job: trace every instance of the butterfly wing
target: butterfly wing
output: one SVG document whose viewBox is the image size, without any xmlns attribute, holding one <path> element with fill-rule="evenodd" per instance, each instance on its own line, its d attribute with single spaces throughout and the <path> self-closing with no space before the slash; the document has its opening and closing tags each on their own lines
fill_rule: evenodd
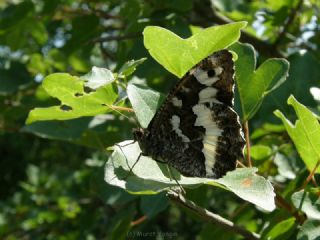
<svg viewBox="0 0 320 240">
<path fill-rule="evenodd" d="M 176 85 L 171 91 L 145 131 L 144 136 L 139 142 L 145 154 L 150 156 L 156 160 L 167 163 L 175 168 L 183 174 L 187 176 L 206 177 L 217 178 L 223 176 L 226 172 L 235 168 L 236 160 L 242 156 L 242 152 L 245 141 L 242 136 L 241 127 L 237 113 L 233 110 L 234 86 L 233 73 L 234 75 L 232 56 L 226 49 L 215 53 L 202 61 L 189 71 Z"/>
</svg>

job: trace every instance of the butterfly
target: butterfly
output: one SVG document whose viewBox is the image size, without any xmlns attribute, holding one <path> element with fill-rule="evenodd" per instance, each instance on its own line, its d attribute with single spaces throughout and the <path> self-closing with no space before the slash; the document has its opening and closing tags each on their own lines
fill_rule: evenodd
<svg viewBox="0 0 320 240">
<path fill-rule="evenodd" d="M 181 174 L 191 177 L 220 178 L 228 172 L 236 168 L 236 160 L 243 157 L 243 150 L 245 143 L 238 114 L 234 110 L 234 64 L 232 60 L 232 54 L 227 50 L 222 50 L 214 53 L 200 62 L 187 72 L 183 78 L 173 87 L 149 124 L 147 128 L 138 128 L 133 130 L 134 141 L 137 141 L 142 151 L 142 155 L 149 156 L 158 162 L 165 163 L 178 170 Z"/>
</svg>

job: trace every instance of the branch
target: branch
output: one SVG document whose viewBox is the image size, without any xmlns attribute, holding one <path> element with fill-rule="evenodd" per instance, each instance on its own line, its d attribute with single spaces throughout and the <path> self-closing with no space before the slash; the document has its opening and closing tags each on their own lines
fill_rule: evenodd
<svg viewBox="0 0 320 240">
<path fill-rule="evenodd" d="M 193 202 L 187 199 L 183 196 L 171 190 L 172 191 L 168 191 L 167 195 L 170 199 L 172 201 L 183 208 L 191 210 L 192 212 L 204 220 L 211 223 L 218 225 L 223 228 L 227 230 L 241 235 L 247 239 L 251 240 L 255 240 L 260 239 L 260 235 L 256 233 L 252 232 L 249 231 L 241 227 L 236 225 L 232 222 L 218 215 L 211 212 L 206 209 L 200 207 Z"/>
<path fill-rule="evenodd" d="M 134 34 L 130 34 L 121 36 L 112 36 L 102 37 L 96 38 L 91 40 L 91 42 L 95 43 L 111 41 L 115 41 L 126 40 L 138 38 L 142 36 L 142 34 L 140 33 L 132 33 Z"/>
<path fill-rule="evenodd" d="M 251 155 L 249 154 L 251 153 L 250 148 L 250 143 L 249 130 L 248 121 L 245 121 L 244 125 L 243 123 L 243 128 L 245 133 L 245 137 L 247 150 L 247 156 L 248 166 L 251 167 L 252 167 Z"/>
<path fill-rule="evenodd" d="M 74 9 L 70 7 L 64 6 L 63 7 L 59 9 L 61 10 L 64 16 L 67 15 L 70 17 L 77 17 L 87 15 L 95 15 L 99 17 L 101 17 L 105 19 L 120 19 L 121 17 L 117 15 L 112 15 L 105 11 L 99 10 L 100 9 L 95 9 L 89 6 L 89 10 L 82 9 L 80 8 Z M 62 17 L 62 15 L 58 16 L 61 17 Z"/>
<path fill-rule="evenodd" d="M 296 218 L 297 222 L 301 225 L 305 222 L 306 218 L 303 214 L 299 214 L 299 211 L 293 206 L 284 199 L 281 195 L 276 192 L 275 202 L 278 207 L 281 208 L 286 209 L 290 214 Z"/>
<path fill-rule="evenodd" d="M 277 38 L 273 44 L 276 47 L 280 42 L 283 38 L 287 32 L 290 26 L 293 22 L 295 19 L 298 12 L 302 6 L 303 2 L 303 0 L 300 0 L 296 6 L 296 7 L 291 10 L 290 14 L 287 19 L 284 26 L 283 26 L 282 30 L 279 34 Z"/>
<path fill-rule="evenodd" d="M 318 160 L 313 169 L 309 174 L 302 187 L 303 190 L 306 186 L 312 179 L 320 164 L 320 160 Z"/>
<path fill-rule="evenodd" d="M 110 59 L 113 61 L 115 61 L 115 56 L 105 49 L 103 45 L 103 42 L 99 42 L 99 47 L 101 51 L 103 59 L 106 60 L 109 58 Z"/>
<path fill-rule="evenodd" d="M 131 222 L 130 226 L 132 227 L 140 224 L 146 220 L 147 218 L 146 214 L 145 216 L 144 214 L 143 216 L 136 220 Z"/>
</svg>

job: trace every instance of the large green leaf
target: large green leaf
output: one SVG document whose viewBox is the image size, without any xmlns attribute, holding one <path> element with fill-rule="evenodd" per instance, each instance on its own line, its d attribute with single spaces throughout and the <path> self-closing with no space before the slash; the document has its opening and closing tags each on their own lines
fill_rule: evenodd
<svg viewBox="0 0 320 240">
<path fill-rule="evenodd" d="M 278 110 L 275 111 L 274 114 L 281 119 L 289 135 L 293 141 L 302 159 L 306 165 L 309 170 L 312 171 L 320 159 L 320 126 L 318 121 L 315 115 L 308 109 L 297 101 L 293 96 L 288 97 L 288 104 L 293 106 L 298 118 L 294 125 L 285 117 L 283 113 Z M 320 173 L 320 168 L 318 167 L 315 173 Z"/>
<path fill-rule="evenodd" d="M 258 169 L 252 168 L 241 168 L 227 173 L 227 175 L 219 179 L 197 178 L 186 177 L 180 174 L 174 169 L 169 170 L 168 165 L 158 163 L 149 157 L 145 156 L 138 157 L 141 151 L 137 143 L 130 141 L 125 141 L 116 146 L 106 165 L 105 174 L 105 181 L 110 184 L 120 187 L 134 194 L 155 194 L 168 189 L 173 186 L 177 186 L 177 180 L 181 186 L 194 188 L 202 184 L 221 187 L 234 193 L 241 198 L 254 204 L 268 211 L 272 211 L 275 207 L 274 200 L 275 195 L 271 183 L 264 178 L 255 174 Z"/>
<path fill-rule="evenodd" d="M 26 122 L 29 124 L 36 121 L 53 120 L 64 120 L 77 118 L 85 116 L 93 116 L 104 113 L 111 109 L 108 107 L 117 99 L 117 92 L 114 86 L 107 81 L 109 84 L 104 85 L 94 90 L 89 91 L 85 90 L 85 81 L 81 80 L 80 78 L 63 73 L 56 73 L 50 75 L 44 79 L 42 85 L 48 94 L 60 100 L 61 104 L 58 106 L 54 106 L 46 108 L 36 108 L 31 111 L 30 112 Z M 87 75 L 90 84 L 91 82 Z M 97 85 L 96 81 L 94 85 Z"/>
<path fill-rule="evenodd" d="M 25 126 L 20 130 L 33 134 L 42 138 L 63 140 L 89 147 L 103 149 L 106 147 L 112 146 L 115 142 L 121 141 L 131 130 L 135 126 L 124 119 L 118 118 L 111 114 L 101 114 L 93 117 L 83 117 L 75 119 L 54 121 L 38 121 Z"/>
<path fill-rule="evenodd" d="M 287 219 L 282 221 L 274 226 L 271 230 L 267 232 L 263 239 L 274 240 L 281 240 L 290 239 L 291 235 L 295 229 L 295 224 L 296 226 L 295 220 L 297 220 L 293 217 Z"/>
<path fill-rule="evenodd" d="M 231 46 L 230 50 L 234 51 L 238 54 L 238 59 L 235 63 L 237 85 L 241 102 L 242 113 L 244 121 L 248 120 L 253 117 L 261 105 L 265 96 L 278 87 L 285 81 L 288 74 L 289 64 L 287 60 L 283 59 L 269 59 L 263 63 L 256 70 L 256 61 L 255 50 L 251 45 L 238 43 Z"/>
<path fill-rule="evenodd" d="M 246 22 L 238 22 L 234 23 L 211 27 L 198 32 L 192 36 L 186 39 L 181 38 L 169 30 L 160 27 L 152 26 L 146 27 L 143 33 L 145 46 L 148 50 L 152 57 L 162 65 L 170 72 L 180 78 L 197 63 L 214 52 L 229 46 L 238 40 L 240 36 L 240 30 L 246 26 Z"/>
</svg>

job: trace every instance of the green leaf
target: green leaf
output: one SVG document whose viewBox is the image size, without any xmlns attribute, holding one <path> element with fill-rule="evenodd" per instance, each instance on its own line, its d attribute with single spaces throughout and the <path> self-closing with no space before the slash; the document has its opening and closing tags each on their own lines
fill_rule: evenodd
<svg viewBox="0 0 320 240">
<path fill-rule="evenodd" d="M 8 69 L 0 69 L 0 95 L 6 95 L 11 94 L 16 91 L 24 88 L 30 84 L 32 79 L 25 66 L 17 62 L 12 62 L 10 68 Z"/>
<path fill-rule="evenodd" d="M 153 117 L 156 111 L 161 104 L 163 99 L 163 96 L 159 93 L 141 85 L 129 84 L 127 88 L 127 93 L 130 101 L 137 117 L 139 122 L 143 128 L 146 128 Z"/>
<path fill-rule="evenodd" d="M 276 225 L 267 233 L 263 239 L 274 240 L 282 240 L 289 239 L 291 235 L 294 230 L 295 225 L 295 218 L 293 217 L 282 221 Z"/>
<path fill-rule="evenodd" d="M 80 79 L 87 80 L 86 84 L 84 85 L 92 89 L 96 89 L 105 85 L 112 83 L 115 79 L 112 72 L 109 69 L 96 67 L 94 66 L 90 72 L 80 77 Z"/>
<path fill-rule="evenodd" d="M 43 58 L 41 54 L 37 53 L 30 55 L 30 59 L 28 65 L 28 70 L 34 74 L 38 74 L 40 73 L 44 75 L 46 72 L 48 67 Z"/>
<path fill-rule="evenodd" d="M 93 116 L 107 112 L 110 108 L 107 106 L 112 104 L 117 98 L 117 93 L 113 85 L 111 84 L 106 85 L 99 88 L 94 91 L 87 92 L 84 88 L 85 82 L 78 78 L 64 73 L 56 73 L 50 75 L 45 78 L 42 84 L 47 93 L 53 97 L 58 98 L 62 103 L 58 106 L 54 106 L 46 108 L 36 108 L 31 111 L 30 112 L 26 122 L 29 124 L 36 121 L 53 120 L 64 120 L 77 118 L 85 116 Z"/>
<path fill-rule="evenodd" d="M 227 187 L 231 191 L 241 198 L 256 205 L 261 208 L 267 211 L 273 211 L 275 208 L 275 204 L 274 199 L 275 195 L 273 187 L 270 182 L 263 177 L 255 174 L 258 170 L 255 168 L 239 168 L 231 172 L 228 172 L 226 176 L 215 181 Z"/>
<path fill-rule="evenodd" d="M 67 71 L 68 66 L 67 57 L 63 50 L 60 50 L 56 48 L 54 48 L 49 51 L 47 56 L 46 56 L 44 64 L 45 62 L 47 66 L 47 67 L 51 66 L 59 71 L 64 72 L 62 71 Z M 77 70 L 73 66 L 71 66 L 75 69 L 73 70 Z"/>
<path fill-rule="evenodd" d="M 229 49 L 237 53 L 239 59 L 235 62 L 236 76 L 237 84 L 240 98 L 243 117 L 243 120 L 246 121 L 253 117 L 260 107 L 265 96 L 281 85 L 285 81 L 288 74 L 289 64 L 287 60 L 283 59 L 269 59 L 262 63 L 256 70 L 256 58 L 254 49 L 252 45 L 239 43 L 231 46 Z"/>
<path fill-rule="evenodd" d="M 140 204 L 140 207 L 142 211 L 149 219 L 155 216 L 167 208 L 169 204 L 168 199 L 164 193 L 159 193 L 161 194 L 154 195 L 150 195 L 142 196 Z"/>
<path fill-rule="evenodd" d="M 307 215 L 308 219 L 319 220 L 320 220 L 320 201 L 319 197 L 311 192 L 301 191 L 297 192 L 295 192 L 291 197 L 291 199 L 294 205 L 297 209 L 301 209 Z"/>
<path fill-rule="evenodd" d="M 30 25 L 33 28 L 29 28 L 30 32 L 30 33 L 36 41 L 40 44 L 45 44 L 48 40 L 48 34 L 45 27 L 44 23 L 39 21 L 32 21 Z"/>
<path fill-rule="evenodd" d="M 298 168 L 295 164 L 294 160 L 285 155 L 280 153 L 276 153 L 276 154 L 274 157 L 274 162 L 277 166 L 278 171 L 280 175 L 288 179 L 295 179 L 296 177 L 296 173 L 294 172 L 298 171 Z"/>
<path fill-rule="evenodd" d="M 297 236 L 297 239 L 300 240 L 320 240 L 320 223 L 319 221 L 311 220 L 307 220 L 302 226 Z"/>
<path fill-rule="evenodd" d="M 141 156 L 137 162 L 138 157 L 141 151 L 137 143 L 130 141 L 126 141 L 116 145 L 114 151 L 107 162 L 105 170 L 105 181 L 110 184 L 124 189 L 133 194 L 155 194 L 177 185 L 176 180 L 181 186 L 193 188 L 203 184 L 214 186 L 229 190 L 241 198 L 254 204 L 267 211 L 271 211 L 275 208 L 273 187 L 270 182 L 254 173 L 258 170 L 254 168 L 242 168 L 227 173 L 227 175 L 219 179 L 196 178 L 186 177 L 179 174 L 175 169 L 169 170 L 167 164 L 161 164 L 146 156 Z"/>
<path fill-rule="evenodd" d="M 62 196 L 60 198 L 59 196 L 57 203 L 58 201 L 58 207 L 62 210 L 64 215 L 68 218 L 73 218 L 77 217 L 77 215 L 81 212 L 81 208 L 77 201 L 74 200 L 68 197 Z"/>
<path fill-rule="evenodd" d="M 251 147 L 251 157 L 256 160 L 261 160 L 265 159 L 271 155 L 272 153 L 272 149 L 270 147 L 263 145 L 255 145 Z"/>
<path fill-rule="evenodd" d="M 308 51 L 304 54 L 296 53 L 287 58 L 290 63 L 290 67 L 289 76 L 287 80 L 279 88 L 268 95 L 265 99 L 256 117 L 268 121 L 274 121 L 273 116 L 268 113 L 272 112 L 276 109 L 282 110 L 281 111 L 286 114 L 289 113 L 291 109 L 286 103 L 290 95 L 294 95 L 298 99 L 303 99 L 303 102 L 309 106 L 316 106 L 314 100 L 314 99 L 310 93 L 309 89 L 315 86 L 319 86 L 320 72 L 320 67 L 319 69 L 320 62 L 318 58 L 313 54 Z"/>
<path fill-rule="evenodd" d="M 151 56 L 170 72 L 180 78 L 197 63 L 214 52 L 226 48 L 238 40 L 240 36 L 240 30 L 246 26 L 246 22 L 238 22 L 234 23 L 211 27 L 198 32 L 192 36 L 186 39 L 181 38 L 169 30 L 160 27 L 152 26 L 146 27 L 143 32 L 144 38 L 144 44 Z"/>
<path fill-rule="evenodd" d="M 115 212 L 114 211 L 112 218 L 111 217 L 109 221 L 110 221 L 107 225 L 108 232 L 110 232 L 110 239 L 117 239 L 122 240 L 127 239 L 129 230 L 130 230 L 131 226 L 131 222 L 133 221 L 133 217 L 135 213 L 135 209 L 132 204 L 130 205 L 128 204 L 125 208 L 121 208 Z"/>
<path fill-rule="evenodd" d="M 100 114 L 94 117 L 83 117 L 69 120 L 49 121 L 45 121 L 35 122 L 25 126 L 22 129 L 23 132 L 31 133 L 42 138 L 55 139 L 71 142 L 75 144 L 78 144 L 92 148 L 104 149 L 105 147 L 112 146 L 114 143 L 122 140 L 123 136 L 131 132 L 133 125 L 128 123 L 125 119 L 120 119 L 110 114 Z"/>
<path fill-rule="evenodd" d="M 320 161 L 320 126 L 318 121 L 314 114 L 308 109 L 304 105 L 300 104 L 292 95 L 288 99 L 288 104 L 293 106 L 298 118 L 294 125 L 278 110 L 275 111 L 274 114 L 281 119 L 289 135 L 293 141 L 302 159 L 310 172 L 314 169 L 318 161 Z M 320 168 L 318 167 L 315 173 L 320 173 Z"/>
<path fill-rule="evenodd" d="M 121 67 L 119 71 L 119 75 L 122 76 L 128 77 L 129 76 L 136 70 L 137 66 L 138 66 L 144 62 L 147 58 L 142 58 L 138 60 L 131 60 L 127 62 Z"/>
<path fill-rule="evenodd" d="M 253 133 L 250 135 L 251 139 L 257 139 L 262 137 L 265 136 L 275 133 L 280 133 L 285 132 L 285 127 L 281 124 L 277 124 L 265 123 L 259 128 L 255 129 Z"/>
</svg>

